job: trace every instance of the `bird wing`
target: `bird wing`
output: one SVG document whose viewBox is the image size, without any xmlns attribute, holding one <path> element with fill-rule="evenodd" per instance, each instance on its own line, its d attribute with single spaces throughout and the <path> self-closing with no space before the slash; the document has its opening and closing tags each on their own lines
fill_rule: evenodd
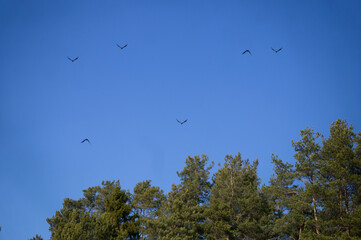
<svg viewBox="0 0 361 240">
<path fill-rule="evenodd" d="M 127 45 L 127 44 L 123 46 L 122 49 L 128 46 Z"/>
<path fill-rule="evenodd" d="M 176 119 L 178 123 L 182 124 L 182 122 L 181 122 L 177 119 Z"/>
<path fill-rule="evenodd" d="M 67 57 L 70 61 L 73 61 L 71 58 Z"/>
<path fill-rule="evenodd" d="M 76 61 L 79 57 L 77 57 L 72 61 Z"/>
<path fill-rule="evenodd" d="M 122 48 L 119 44 L 115 44 L 120 48 Z"/>
<path fill-rule="evenodd" d="M 276 51 L 278 52 L 282 50 L 283 49 L 281 48 Z"/>
<path fill-rule="evenodd" d="M 186 119 L 186 120 L 182 122 L 182 124 L 186 122 L 187 122 L 188 119 Z"/>
<path fill-rule="evenodd" d="M 274 48 L 270 48 L 275 52 L 277 52 Z"/>
</svg>

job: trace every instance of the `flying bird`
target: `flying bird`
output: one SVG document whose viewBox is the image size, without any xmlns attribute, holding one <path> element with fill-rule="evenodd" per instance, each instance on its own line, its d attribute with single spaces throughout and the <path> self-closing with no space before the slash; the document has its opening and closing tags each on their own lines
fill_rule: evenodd
<svg viewBox="0 0 361 240">
<path fill-rule="evenodd" d="M 186 123 L 188 119 L 187 119 L 182 122 L 177 119 L 177 122 L 181 124 L 181 125 L 185 123 L 185 121 Z"/>
<path fill-rule="evenodd" d="M 75 59 L 72 59 L 68 57 L 67 58 L 72 62 L 76 61 L 79 57 L 73 58 Z"/>
<path fill-rule="evenodd" d="M 83 143 L 87 141 L 89 143 L 91 142 L 87 139 L 85 139 L 82 141 L 80 142 Z"/>
<path fill-rule="evenodd" d="M 273 47 L 272 50 L 276 53 L 277 53 L 282 50 L 282 47 L 280 48 L 277 50 L 276 51 Z"/>
<path fill-rule="evenodd" d="M 116 44 L 121 50 L 125 48 L 125 46 L 126 48 L 128 44 L 124 45 L 123 47 L 118 44 Z"/>
<path fill-rule="evenodd" d="M 246 50 L 241 54 L 244 54 L 248 52 L 251 56 L 252 55 L 250 51 L 248 49 Z"/>
</svg>

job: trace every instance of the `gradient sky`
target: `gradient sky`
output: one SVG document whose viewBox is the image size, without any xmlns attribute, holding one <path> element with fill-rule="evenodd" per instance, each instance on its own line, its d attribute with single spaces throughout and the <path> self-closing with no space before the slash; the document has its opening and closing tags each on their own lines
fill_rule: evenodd
<svg viewBox="0 0 361 240">
<path fill-rule="evenodd" d="M 327 135 L 331 123 L 340 118 L 352 123 L 358 132 L 361 128 L 361 0 L 248 1 L 172 0 L 82 1 L 64 0 L 58 1 L 40 0 L 34 1 L 0 0 L 0 227 L 0 239 L 27 239 L 39 233 L 47 240 L 50 236 L 46 219 L 59 210 L 65 197 L 76 199 L 81 198 L 83 189 L 100 184 L 102 180 L 119 180 L 122 188 L 132 190 L 138 182 L 151 178 L 153 184 L 168 192 L 172 183 L 180 182 L 175 171 L 183 169 L 187 155 L 206 154 L 216 163 L 223 162 L 224 156 L 240 152 L 244 158 L 259 159 L 259 176 L 265 184 L 272 174 L 271 153 L 278 154 L 283 160 L 294 162 L 291 139 L 299 140 L 299 131 L 309 126 Z M 176 118 L 189 121 L 181 126 L 176 122 Z M 92 144 L 79 144 L 85 138 L 89 138 Z M 66 56 L 80 58 L 72 64 Z M 122 50 L 116 47 L 116 43 L 129 46 Z M 284 48 L 276 55 L 271 48 Z M 241 54 L 247 48 L 253 55 Z"/>
</svg>

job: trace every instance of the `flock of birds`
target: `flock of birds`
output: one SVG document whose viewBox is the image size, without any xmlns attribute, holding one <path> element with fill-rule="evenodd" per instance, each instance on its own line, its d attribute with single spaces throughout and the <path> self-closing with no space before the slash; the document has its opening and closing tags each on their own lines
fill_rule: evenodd
<svg viewBox="0 0 361 240">
<path fill-rule="evenodd" d="M 128 44 L 126 44 L 123 46 L 122 46 L 118 44 L 115 45 L 118 47 L 122 50 L 128 46 Z M 72 62 L 74 62 L 79 59 L 79 57 L 73 58 L 73 59 L 69 57 L 66 57 Z M 243 54 L 241 55 L 248 53 L 251 55 L 252 55 L 251 51 L 248 49 L 247 49 L 241 53 Z M 188 121 L 188 119 L 187 119 L 183 121 L 178 121 L 180 120 L 176 119 L 179 124 L 182 125 Z M 80 142 L 83 143 L 88 142 L 90 145 L 90 143 L 89 139 L 86 138 Z M 275 50 L 274 48 L 270 48 L 276 53 L 277 53 L 282 50 L 282 47 L 277 50 Z"/>
<path fill-rule="evenodd" d="M 270 48 L 276 53 L 277 53 L 282 50 L 282 47 L 280 48 L 277 50 L 275 50 L 274 48 Z M 250 50 L 246 49 L 248 50 L 246 50 L 243 52 L 242 53 L 242 54 L 249 53 L 251 55 L 252 55 Z"/>
</svg>

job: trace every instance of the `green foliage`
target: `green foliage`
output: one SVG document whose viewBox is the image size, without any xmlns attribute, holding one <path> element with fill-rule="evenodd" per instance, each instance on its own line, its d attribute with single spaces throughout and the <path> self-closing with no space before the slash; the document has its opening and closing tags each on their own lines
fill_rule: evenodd
<svg viewBox="0 0 361 240">
<path fill-rule="evenodd" d="M 155 239 L 157 235 L 156 223 L 156 219 L 160 216 L 161 212 L 161 207 L 166 199 L 164 194 L 162 190 L 158 187 L 151 186 L 150 180 L 146 180 L 137 184 L 134 189 L 133 201 L 133 205 L 134 209 L 138 212 L 140 224 L 141 225 L 140 232 L 140 239 Z"/>
<path fill-rule="evenodd" d="M 31 238 L 31 239 L 28 240 L 43 240 L 43 237 L 42 239 L 41 235 L 36 234 L 36 236 Z"/>
<path fill-rule="evenodd" d="M 329 138 L 323 141 L 322 153 L 321 157 L 320 172 L 323 176 L 322 185 L 325 191 L 324 199 L 323 203 L 324 207 L 322 214 L 324 221 L 324 230 L 329 236 L 338 237 L 343 239 L 357 236 L 361 237 L 361 211 L 360 207 L 361 191 L 361 169 L 360 146 L 360 132 L 357 136 L 353 131 L 353 127 L 348 125 L 346 121 L 342 120 L 337 120 L 331 125 Z"/>
<path fill-rule="evenodd" d="M 47 219 L 50 226 L 51 235 L 51 239 L 138 239 L 139 224 L 136 220 L 138 215 L 132 213 L 132 209 L 130 195 L 120 188 L 119 182 L 111 182 L 107 181 L 102 183 L 102 187 L 92 187 L 84 191 L 84 198 L 78 200 L 64 199 L 63 208 L 52 217 Z"/>
<path fill-rule="evenodd" d="M 283 162 L 277 157 L 273 156 L 275 175 L 271 180 L 266 192 L 273 207 L 274 226 L 273 230 L 276 236 L 300 239 L 351 239 L 361 237 L 360 193 L 361 179 L 360 134 L 356 135 L 353 131 L 352 126 L 348 126 L 347 121 L 338 120 L 331 125 L 329 138 L 325 140 L 322 135 L 308 128 L 301 130 L 301 140 L 291 142 L 296 152 L 294 156 L 296 161 L 295 165 Z M 322 147 L 317 141 L 320 137 L 322 141 Z"/>
<path fill-rule="evenodd" d="M 201 158 L 198 156 L 186 158 L 186 166 L 182 171 L 177 173 L 181 180 L 180 185 L 172 185 L 172 190 L 168 195 L 168 200 L 163 206 L 163 213 L 159 219 L 157 219 L 158 233 L 158 239 L 177 239 L 181 240 L 186 239 L 204 239 L 204 227 L 206 203 L 208 203 L 211 186 L 209 179 L 209 171 L 212 167 L 213 163 L 207 167 L 208 157 L 204 155 Z"/>
<path fill-rule="evenodd" d="M 214 163 L 209 165 L 207 156 L 188 157 L 184 169 L 177 173 L 181 183 L 172 185 L 172 189 L 166 196 L 159 187 L 151 186 L 151 181 L 147 180 L 139 183 L 135 186 L 133 195 L 120 188 L 119 182 L 103 182 L 101 186 L 91 187 L 83 191 L 84 197 L 78 200 L 64 199 L 63 207 L 52 218 L 48 218 L 52 239 L 174 239 L 178 240 L 189 239 L 312 239 L 329 240 L 333 239 L 348 240 L 361 239 L 361 133 L 355 134 L 352 126 L 342 119 L 331 123 L 329 138 L 325 138 L 319 133 L 309 128 L 300 131 L 300 139 L 291 143 L 295 151 L 293 164 L 281 160 L 277 155 L 272 155 L 274 172 L 269 185 L 260 187 L 260 181 L 257 174 L 258 161 L 243 160 L 240 154 L 225 157 L 224 164 L 219 166 L 211 181 L 209 175 Z M 39 235 L 31 239 L 42 239 Z"/>
<path fill-rule="evenodd" d="M 248 159 L 242 161 L 240 153 L 234 157 L 227 155 L 225 159 L 224 167 L 220 168 L 213 178 L 213 186 L 211 192 L 210 203 L 207 209 L 207 239 L 239 239 L 252 238 L 261 239 L 267 237 L 263 226 L 266 222 L 269 214 L 269 208 L 266 200 L 259 191 L 259 180 L 257 176 L 257 170 L 258 162 L 256 159 L 251 165 Z"/>
</svg>

